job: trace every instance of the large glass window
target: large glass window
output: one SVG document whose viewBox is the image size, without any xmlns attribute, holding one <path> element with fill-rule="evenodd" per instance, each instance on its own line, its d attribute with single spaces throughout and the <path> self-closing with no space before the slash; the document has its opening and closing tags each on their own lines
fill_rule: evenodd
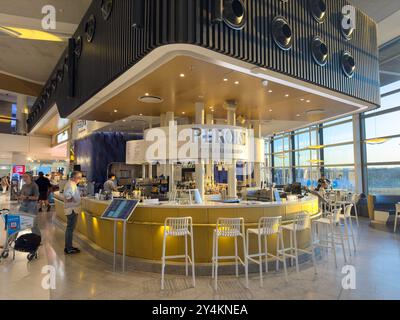
<svg viewBox="0 0 400 320">
<path fill-rule="evenodd" d="M 326 127 L 323 129 L 323 135 L 324 145 L 328 145 L 344 143 L 351 142 L 353 141 L 353 127 L 352 122 L 347 122 L 345 123 L 344 123 L 332 126 Z"/>
<path fill-rule="evenodd" d="M 382 107 L 376 111 L 367 113 L 363 118 L 365 122 L 364 145 L 366 156 L 366 163 L 364 167 L 367 174 L 367 183 L 368 193 L 372 194 L 393 195 L 400 195 L 400 111 L 398 108 L 400 105 L 400 93 L 396 92 L 400 87 L 400 81 L 381 88 L 381 93 L 385 95 L 382 98 Z"/>
<path fill-rule="evenodd" d="M 336 189 L 342 189 L 351 191 L 355 191 L 355 171 L 354 166 L 337 167 L 333 167 L 325 166 L 325 173 L 326 177 L 330 180 L 333 188 Z"/>
<path fill-rule="evenodd" d="M 368 166 L 368 190 L 370 194 L 389 195 L 400 195 L 400 165 L 394 165 L 392 166 Z"/>
<path fill-rule="evenodd" d="M 324 150 L 324 165 L 327 166 L 331 165 L 350 164 L 354 164 L 354 148 L 353 144 L 346 144 L 348 145 L 343 145 L 330 147 L 326 147 Z"/>
</svg>

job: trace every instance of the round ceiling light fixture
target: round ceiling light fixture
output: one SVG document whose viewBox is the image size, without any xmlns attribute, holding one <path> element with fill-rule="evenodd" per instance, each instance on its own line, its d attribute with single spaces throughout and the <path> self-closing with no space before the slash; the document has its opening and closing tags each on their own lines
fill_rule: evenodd
<svg viewBox="0 0 400 320">
<path fill-rule="evenodd" d="M 341 63 L 342 69 L 345 74 L 348 78 L 352 78 L 354 75 L 356 68 L 355 62 L 354 58 L 350 52 L 346 51 L 345 50 L 342 54 L 341 59 Z"/>
<path fill-rule="evenodd" d="M 325 114 L 325 110 L 323 109 L 314 109 L 306 111 L 306 114 L 309 116 L 323 115 Z"/>
<path fill-rule="evenodd" d="M 320 66 L 324 66 L 327 64 L 328 58 L 328 48 L 324 41 L 318 36 L 317 36 L 313 38 L 311 45 L 311 50 L 314 61 Z"/>
<path fill-rule="evenodd" d="M 309 4 L 312 16 L 318 23 L 320 23 L 324 22 L 326 16 L 327 8 L 325 1 L 326 0 L 309 0 Z"/>
<path fill-rule="evenodd" d="M 291 49 L 293 41 L 292 34 L 292 29 L 288 22 L 284 17 L 278 17 L 280 16 L 273 18 L 272 25 L 272 29 L 271 27 L 273 39 L 277 46 L 283 50 L 287 50 Z"/>
<path fill-rule="evenodd" d="M 138 98 L 138 102 L 139 101 L 143 103 L 151 104 L 155 104 L 162 103 L 164 101 L 161 97 L 150 95 L 146 95 Z"/>
<path fill-rule="evenodd" d="M 223 21 L 231 28 L 237 30 L 243 29 L 246 24 L 246 8 L 242 0 L 223 0 L 223 12 L 222 10 Z"/>
</svg>

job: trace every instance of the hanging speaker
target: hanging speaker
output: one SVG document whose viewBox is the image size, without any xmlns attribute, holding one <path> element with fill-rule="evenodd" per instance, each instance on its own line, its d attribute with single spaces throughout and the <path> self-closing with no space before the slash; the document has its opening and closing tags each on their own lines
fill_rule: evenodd
<svg viewBox="0 0 400 320">
<path fill-rule="evenodd" d="M 354 75 L 356 68 L 355 61 L 351 53 L 347 51 L 345 51 L 342 53 L 341 60 L 342 70 L 348 78 L 352 78 Z"/>
<path fill-rule="evenodd" d="M 271 30 L 273 38 L 273 39 L 277 46 L 281 48 L 283 50 L 287 50 L 291 49 L 293 41 L 292 32 L 291 26 L 289 24 L 287 20 L 283 17 L 275 17 L 272 22 Z"/>
<path fill-rule="evenodd" d="M 73 97 L 75 96 L 75 63 L 76 59 L 74 58 L 75 56 L 75 43 L 76 43 L 74 38 L 70 38 L 68 42 L 68 57 L 67 61 L 68 71 L 68 96 L 72 98 Z"/>
<path fill-rule="evenodd" d="M 316 63 L 321 66 L 325 66 L 327 64 L 328 58 L 328 50 L 327 46 L 323 40 L 318 36 L 317 36 L 313 38 L 311 45 L 311 50 L 313 58 Z"/>
<path fill-rule="evenodd" d="M 236 30 L 240 30 L 245 27 L 246 23 L 247 14 L 245 4 L 243 0 L 216 0 L 211 2 L 211 22 L 216 23 L 223 22 L 231 28 Z"/>
<path fill-rule="evenodd" d="M 321 23 L 325 20 L 327 9 L 327 8 L 326 4 L 324 0 L 309 0 L 309 5 L 311 13 L 314 18 L 317 22 Z"/>
</svg>

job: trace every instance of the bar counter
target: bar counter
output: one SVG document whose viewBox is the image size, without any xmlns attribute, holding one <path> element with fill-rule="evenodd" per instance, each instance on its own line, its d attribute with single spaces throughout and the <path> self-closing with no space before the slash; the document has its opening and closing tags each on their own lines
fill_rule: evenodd
<svg viewBox="0 0 400 320">
<path fill-rule="evenodd" d="M 212 235 L 218 218 L 229 217 L 243 217 L 247 228 L 256 227 L 260 217 L 267 216 L 282 216 L 283 223 L 290 223 L 296 213 L 307 211 L 313 217 L 319 216 L 318 199 L 311 195 L 300 200 L 277 203 L 269 203 L 253 201 L 245 201 L 238 204 L 228 204 L 211 202 L 202 204 L 184 205 L 176 205 L 169 203 L 154 205 L 139 204 L 127 226 L 127 243 L 126 254 L 131 257 L 148 260 L 157 261 L 161 260 L 164 222 L 167 217 L 182 217 L 189 216 L 193 217 L 194 233 L 195 259 L 196 263 L 211 264 L 212 250 Z M 82 203 L 82 209 L 78 220 L 77 231 L 103 249 L 113 253 L 113 230 L 114 222 L 99 218 L 111 201 L 102 201 L 91 198 L 83 198 Z M 175 238 L 168 240 L 167 249 L 167 255 L 182 254 L 184 250 L 184 240 Z M 59 220 L 65 221 L 63 195 L 56 193 L 55 198 L 56 213 Z M 231 255 L 234 251 L 234 242 L 230 239 L 222 239 L 220 243 L 220 255 Z M 303 231 L 298 235 L 299 247 L 309 246 L 310 232 Z M 118 252 L 122 254 L 122 222 L 118 227 Z M 268 247 L 271 253 L 276 251 L 276 236 L 268 240 Z M 255 251 L 257 242 L 255 236 L 250 243 L 250 251 Z M 289 244 L 288 235 L 284 234 L 285 246 Z M 239 252 L 243 252 L 240 245 Z"/>
</svg>

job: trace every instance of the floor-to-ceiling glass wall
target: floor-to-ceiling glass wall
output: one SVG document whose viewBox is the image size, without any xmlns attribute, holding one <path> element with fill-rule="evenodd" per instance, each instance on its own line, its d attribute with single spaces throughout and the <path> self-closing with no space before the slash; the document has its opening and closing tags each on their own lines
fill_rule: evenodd
<svg viewBox="0 0 400 320">
<path fill-rule="evenodd" d="M 400 81 L 381 88 L 382 100 L 382 107 L 375 111 L 366 113 L 362 118 L 364 126 L 363 134 L 365 154 L 366 182 L 367 190 L 369 194 L 391 195 L 400 195 Z"/>
</svg>

